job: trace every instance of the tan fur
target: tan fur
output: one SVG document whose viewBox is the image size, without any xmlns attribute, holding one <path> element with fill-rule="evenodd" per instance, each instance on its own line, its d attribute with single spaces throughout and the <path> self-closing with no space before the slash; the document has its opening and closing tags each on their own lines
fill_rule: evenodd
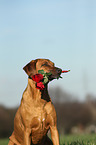
<svg viewBox="0 0 96 145">
<path fill-rule="evenodd" d="M 8 145 L 59 145 L 59 137 L 56 124 L 56 112 L 54 107 L 48 94 L 47 88 L 47 84 L 44 89 L 45 90 L 41 91 L 38 89 L 36 89 L 36 84 L 32 79 L 28 78 L 28 84 L 26 89 L 23 94 L 22 98 L 21 103 L 18 109 L 14 119 L 14 130 L 10 138 L 9 138 L 10 140 Z M 37 71 L 42 69 L 47 72 L 52 72 L 52 74 L 56 75 L 57 73 L 56 71 L 57 69 L 51 61 L 47 59 L 38 59 L 33 61 L 32 61 L 24 67 L 25 72 L 29 75 L 28 76 L 38 73 L 39 72 Z M 51 141 L 47 135 L 47 133 L 50 128 L 52 141 Z M 47 63 L 47 65 L 42 65 L 45 63 Z"/>
</svg>

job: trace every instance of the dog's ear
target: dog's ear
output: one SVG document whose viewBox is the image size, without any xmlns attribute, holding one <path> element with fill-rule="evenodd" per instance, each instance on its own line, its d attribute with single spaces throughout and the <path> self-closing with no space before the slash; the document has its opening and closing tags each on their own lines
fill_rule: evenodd
<svg viewBox="0 0 96 145">
<path fill-rule="evenodd" d="M 28 76 L 33 75 L 36 73 L 36 63 L 37 61 L 36 60 L 32 60 L 32 61 L 27 64 L 27 65 L 23 67 L 23 69 L 27 74 Z"/>
</svg>

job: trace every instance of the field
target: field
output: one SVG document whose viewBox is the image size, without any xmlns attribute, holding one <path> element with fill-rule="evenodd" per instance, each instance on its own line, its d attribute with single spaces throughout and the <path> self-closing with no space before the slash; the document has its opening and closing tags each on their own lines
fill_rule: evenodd
<svg viewBox="0 0 96 145">
<path fill-rule="evenodd" d="M 6 139 L 0 139 L 0 145 L 8 145 L 8 141 L 10 140 Z"/>
<path fill-rule="evenodd" d="M 88 135 L 84 135 L 86 134 L 82 135 L 69 135 L 61 136 L 60 139 L 60 145 L 96 145 L 96 134 Z"/>
<path fill-rule="evenodd" d="M 91 134 L 93 135 L 70 135 L 60 136 L 60 145 L 96 145 L 96 134 Z M 0 145 L 8 145 L 8 139 L 0 139 Z"/>
</svg>

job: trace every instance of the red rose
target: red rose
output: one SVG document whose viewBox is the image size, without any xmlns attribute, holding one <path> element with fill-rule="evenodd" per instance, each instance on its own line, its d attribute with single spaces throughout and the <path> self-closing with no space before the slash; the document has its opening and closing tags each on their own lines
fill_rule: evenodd
<svg viewBox="0 0 96 145">
<path fill-rule="evenodd" d="M 43 75 L 41 74 L 37 74 L 32 76 L 32 80 L 38 83 L 43 80 Z"/>
<path fill-rule="evenodd" d="M 66 70 L 62 71 L 62 73 L 66 73 L 70 71 L 71 70 Z"/>
<path fill-rule="evenodd" d="M 36 88 L 42 90 L 45 88 L 44 84 L 41 82 L 40 82 L 36 84 Z"/>
</svg>

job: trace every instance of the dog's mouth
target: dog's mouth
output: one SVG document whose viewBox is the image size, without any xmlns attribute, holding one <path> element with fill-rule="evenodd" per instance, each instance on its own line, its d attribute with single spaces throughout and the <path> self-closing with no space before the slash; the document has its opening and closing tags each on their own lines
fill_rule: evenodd
<svg viewBox="0 0 96 145">
<path fill-rule="evenodd" d="M 58 79 L 62 77 L 60 76 L 62 72 L 63 71 L 59 68 L 56 68 L 52 71 L 51 72 L 52 74 L 48 77 L 49 81 L 52 81 L 54 79 Z"/>
<path fill-rule="evenodd" d="M 51 75 L 50 77 L 49 75 L 49 79 L 48 77 L 49 81 L 52 81 L 54 79 L 59 79 L 60 77 L 60 75 L 56 75 L 55 77 L 55 75 Z"/>
</svg>

